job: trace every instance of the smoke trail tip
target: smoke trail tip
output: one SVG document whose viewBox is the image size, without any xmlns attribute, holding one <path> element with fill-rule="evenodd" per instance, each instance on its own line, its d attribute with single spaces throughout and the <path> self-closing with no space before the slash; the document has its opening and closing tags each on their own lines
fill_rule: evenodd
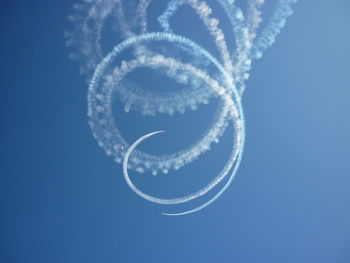
<svg viewBox="0 0 350 263">
<path fill-rule="evenodd" d="M 181 213 L 177 214 L 168 213 L 164 212 L 159 213 L 164 216 L 178 216 L 183 215 Z"/>
</svg>

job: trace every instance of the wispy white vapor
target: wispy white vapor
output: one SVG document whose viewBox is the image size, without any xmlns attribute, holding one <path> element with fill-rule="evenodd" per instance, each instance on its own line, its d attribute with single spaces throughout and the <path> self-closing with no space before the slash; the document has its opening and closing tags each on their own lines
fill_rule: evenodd
<svg viewBox="0 0 350 263">
<path fill-rule="evenodd" d="M 87 75 L 88 87 L 88 115 L 90 128 L 99 146 L 118 163 L 122 163 L 124 177 L 129 187 L 141 197 L 149 201 L 163 205 L 173 205 L 188 202 L 204 195 L 222 185 L 213 197 L 194 209 L 176 213 L 162 212 L 163 215 L 176 216 L 188 214 L 201 210 L 217 200 L 231 184 L 236 175 L 242 158 L 245 141 L 245 122 L 242 104 L 242 98 L 253 61 L 261 57 L 266 49 L 272 45 L 286 22 L 287 17 L 292 14 L 292 6 L 297 0 L 277 0 L 274 12 L 262 30 L 258 31 L 261 26 L 263 15 L 261 10 L 264 0 L 247 0 L 247 8 L 241 8 L 235 0 L 217 0 L 231 25 L 229 33 L 234 37 L 234 45 L 228 43 L 219 19 L 215 17 L 211 1 L 199 0 L 168 0 L 165 8 L 157 20 L 163 32 L 149 32 L 150 27 L 148 10 L 153 7 L 152 0 L 83 0 L 82 4 L 73 6 L 78 13 L 69 17 L 74 24 L 73 30 L 66 32 L 67 45 L 74 48 L 71 57 L 81 62 L 81 71 Z M 195 110 L 202 104 L 208 104 L 212 98 L 218 99 L 218 105 L 214 120 L 196 142 L 181 150 L 170 154 L 153 155 L 136 149 L 139 143 L 163 131 L 157 131 L 146 134 L 131 144 L 123 138 L 118 126 L 118 119 L 111 113 L 115 95 L 119 96 L 126 112 L 135 111 L 145 115 L 167 114 L 171 116 L 180 113 L 184 113 L 189 109 Z M 130 169 L 140 173 L 149 172 L 153 174 L 173 172 L 196 160 L 204 153 L 209 151 L 213 143 L 218 143 L 228 124 L 233 125 L 231 153 L 221 171 L 204 187 L 185 196 L 166 199 L 156 197 L 146 193 L 134 185 L 129 175 Z M 173 17 L 184 4 L 193 9 L 211 37 L 219 54 L 217 58 L 200 45 L 188 38 L 174 33 L 171 25 Z M 126 79 L 129 74 L 140 68 L 149 68 L 187 87 L 177 92 L 153 92 Z M 103 41 L 105 29 L 112 27 L 114 43 L 108 43 L 113 49 L 107 51 Z M 126 52 L 130 53 L 127 59 L 122 55 Z"/>
<path fill-rule="evenodd" d="M 149 66 L 153 64 L 163 64 L 172 67 L 180 67 L 191 72 L 199 77 L 204 79 L 221 98 L 224 102 L 225 111 L 228 111 L 227 117 L 233 120 L 233 125 L 236 132 L 234 133 L 232 152 L 226 164 L 221 172 L 206 186 L 196 192 L 184 197 L 171 199 L 163 199 L 154 197 L 144 193 L 133 185 L 128 174 L 128 166 L 129 156 L 142 141 L 160 132 L 153 132 L 142 137 L 129 147 L 124 157 L 123 166 L 123 170 L 124 176 L 128 184 L 133 191 L 145 199 L 156 203 L 169 205 L 174 204 L 184 203 L 199 197 L 205 194 L 212 189 L 225 178 L 235 163 L 238 167 L 241 156 L 238 162 L 237 159 L 242 153 L 244 138 L 244 125 L 242 125 L 242 112 L 238 113 L 241 109 L 237 109 L 235 103 L 226 92 L 225 88 L 220 87 L 218 83 L 207 75 L 194 67 L 190 65 L 182 63 L 172 59 L 161 57 L 154 58 L 141 58 L 142 65 L 148 64 Z M 196 151 L 200 151 L 201 148 L 206 148 L 207 146 L 204 141 L 197 147 L 191 148 L 192 154 L 197 155 Z M 135 61 L 130 63 L 133 67 L 137 67 L 139 63 Z M 212 127 L 211 130 L 220 129 L 220 127 Z M 230 176 L 234 178 L 235 172 Z M 241 104 L 238 102 L 239 108 Z M 230 183 L 233 180 L 229 180 Z M 128 70 L 130 70 L 129 66 Z"/>
<path fill-rule="evenodd" d="M 287 18 L 293 13 L 292 6 L 298 0 L 279 0 L 278 4 L 276 5 L 275 10 L 268 24 L 261 34 L 257 40 L 254 47 L 254 51 L 252 55 L 253 58 L 261 58 L 265 50 L 272 45 L 283 27 L 285 26 Z"/>
<path fill-rule="evenodd" d="M 105 75 L 110 69 L 111 64 L 119 54 L 127 48 L 142 43 L 160 41 L 167 41 L 171 43 L 179 43 L 199 53 L 214 65 L 222 75 L 222 79 L 229 79 L 228 74 L 222 66 L 212 55 L 192 41 L 184 37 L 168 33 L 148 33 L 136 37 L 130 38 L 116 46 L 101 62 L 96 68 L 95 72 L 90 82 L 88 97 L 88 115 L 90 119 L 89 123 L 94 135 L 100 146 L 104 148 L 107 154 L 114 156 L 116 161 L 121 162 L 124 152 L 119 149 L 126 149 L 129 147 L 116 126 L 111 110 L 111 106 L 114 89 L 119 87 L 119 83 L 125 76 L 135 69 L 142 66 L 155 67 L 159 66 L 172 68 L 188 72 L 200 78 L 205 82 L 219 95 L 224 92 L 222 88 L 218 93 L 216 86 L 211 78 L 203 72 L 198 71 L 183 65 L 179 62 L 175 63 L 171 58 L 167 59 L 159 55 L 151 57 L 139 56 L 138 59 L 130 61 L 122 61 L 121 66 L 114 69 L 112 74 L 105 78 Z M 187 164 L 195 160 L 200 155 L 209 150 L 212 143 L 218 141 L 227 125 L 228 109 L 231 104 L 226 101 L 223 101 L 215 120 L 199 140 L 188 148 L 170 155 L 154 156 L 144 153 L 136 151 L 133 158 L 130 161 L 130 167 L 140 171 L 143 170 L 150 170 L 155 173 L 159 170 L 164 171 L 171 169 L 178 169 Z M 236 104 L 241 99 L 233 87 L 232 82 L 230 90 L 234 90 L 234 99 Z M 239 111 L 243 112 L 241 108 L 234 111 L 237 116 Z M 164 107 L 163 112 L 169 109 Z M 103 80 L 105 85 L 100 85 Z"/>
</svg>

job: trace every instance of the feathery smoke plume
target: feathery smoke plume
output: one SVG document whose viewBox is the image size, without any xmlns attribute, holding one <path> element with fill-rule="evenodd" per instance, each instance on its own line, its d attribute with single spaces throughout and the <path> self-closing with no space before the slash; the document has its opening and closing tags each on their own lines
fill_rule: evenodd
<svg viewBox="0 0 350 263">
<path fill-rule="evenodd" d="M 88 109 L 89 125 L 99 145 L 117 162 L 123 164 L 123 174 L 128 185 L 136 194 L 149 201 L 165 205 L 184 203 L 204 195 L 213 189 L 228 176 L 226 182 L 213 198 L 198 207 L 188 211 L 176 213 L 161 213 L 165 215 L 182 215 L 199 211 L 214 202 L 229 187 L 237 173 L 243 153 L 245 138 L 245 123 L 241 99 L 253 60 L 261 58 L 265 50 L 272 45 L 286 22 L 287 17 L 293 13 L 291 7 L 297 0 L 278 0 L 271 18 L 259 35 L 258 31 L 262 20 L 261 8 L 265 0 L 247 0 L 246 13 L 232 0 L 217 0 L 232 26 L 230 31 L 235 39 L 235 50 L 230 49 L 220 25 L 220 20 L 214 17 L 212 7 L 204 0 L 169 0 L 166 8 L 157 20 L 164 32 L 148 32 L 147 11 L 153 0 L 84 0 L 82 4 L 76 5 L 77 14 L 69 17 L 75 25 L 73 30 L 66 33 L 67 45 L 73 47 L 72 58 L 81 62 L 81 73 L 86 74 L 89 83 L 88 92 Z M 201 137 L 193 144 L 175 153 L 164 155 L 152 155 L 135 149 L 144 140 L 163 131 L 157 131 L 144 135 L 131 145 L 123 138 L 112 115 L 113 96 L 117 94 L 121 98 L 126 112 L 137 111 L 144 115 L 154 115 L 158 113 L 166 113 L 171 116 L 177 113 L 183 113 L 188 109 L 195 109 L 201 104 L 207 104 L 213 96 L 220 100 L 215 119 Z M 133 184 L 127 170 L 132 169 L 140 173 L 148 171 L 155 175 L 159 172 L 167 173 L 171 170 L 177 170 L 195 160 L 202 154 L 210 150 L 211 144 L 218 141 L 231 120 L 234 128 L 232 135 L 232 151 L 220 173 L 203 188 L 186 196 L 169 199 L 163 199 L 146 194 Z M 190 39 L 173 33 L 170 21 L 182 5 L 187 5 L 194 10 L 212 38 L 220 55 L 217 59 L 201 46 Z M 184 91 L 166 93 L 152 92 L 126 80 L 126 76 L 138 68 L 151 68 L 187 87 Z M 103 31 L 112 17 L 112 27 L 118 30 L 122 39 L 110 52 L 105 52 L 102 41 Z M 131 50 L 132 60 L 121 60 L 121 54 L 127 50 Z M 156 43 L 167 43 L 171 50 L 152 47 Z M 136 2 L 134 10 L 127 10 L 128 6 Z"/>
</svg>

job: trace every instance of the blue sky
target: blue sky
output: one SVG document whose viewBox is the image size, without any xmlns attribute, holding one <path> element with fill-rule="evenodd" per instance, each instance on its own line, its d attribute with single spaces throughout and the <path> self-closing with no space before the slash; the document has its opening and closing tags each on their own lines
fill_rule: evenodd
<svg viewBox="0 0 350 263">
<path fill-rule="evenodd" d="M 164 217 L 159 214 L 164 208 L 145 201 L 130 191 L 123 179 L 120 167 L 98 147 L 87 124 L 86 109 L 87 84 L 85 78 L 79 74 L 78 65 L 67 58 L 69 51 L 64 43 L 63 33 L 70 25 L 67 17 L 72 11 L 73 1 L 14 1 L 1 2 L 0 26 L 1 30 L 1 122 L 0 227 L 0 262 L 55 262 L 224 262 L 253 263 L 258 262 L 345 263 L 350 261 L 350 164 L 349 84 L 350 38 L 350 2 L 343 0 L 299 1 L 275 45 L 268 49 L 261 60 L 254 62 L 243 99 L 247 123 L 247 141 L 242 163 L 235 181 L 225 194 L 214 204 L 196 214 L 175 218 Z M 135 122 L 139 117 L 131 114 L 121 117 L 122 129 L 128 139 L 133 140 L 150 130 L 167 126 L 170 135 L 161 135 L 143 146 L 151 151 L 162 150 L 166 144 L 171 150 L 196 138 L 197 132 L 193 127 L 204 128 L 212 109 L 209 106 L 178 120 L 184 125 L 174 125 L 172 120 L 163 123 Z M 135 176 L 139 183 L 151 192 L 178 195 L 205 181 L 224 161 L 229 135 L 225 133 L 222 147 L 177 174 L 173 172 L 166 177 Z M 176 30 L 190 30 L 185 21 Z M 198 33 L 198 40 L 206 38 Z"/>
</svg>

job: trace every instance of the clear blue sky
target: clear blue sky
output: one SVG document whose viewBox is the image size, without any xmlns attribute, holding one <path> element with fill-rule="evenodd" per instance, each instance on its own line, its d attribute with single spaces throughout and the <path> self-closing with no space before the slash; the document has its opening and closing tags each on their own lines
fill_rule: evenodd
<svg viewBox="0 0 350 263">
<path fill-rule="evenodd" d="M 36 0 L 32 1 L 6 0 L 0 4 L 1 109 L 0 232 L 0 262 L 15 263 L 165 262 L 308 263 L 350 263 L 350 102 L 350 51 L 350 2 L 346 0 L 300 0 L 274 46 L 267 50 L 263 58 L 254 63 L 243 100 L 247 123 L 247 143 L 242 163 L 235 182 L 217 202 L 201 212 L 184 217 L 170 218 L 159 215 L 164 208 L 147 202 L 132 193 L 124 181 L 120 167 L 98 147 L 87 124 L 86 109 L 86 79 L 79 75 L 78 65 L 67 58 L 69 51 L 64 43 L 63 33 L 70 25 L 66 17 L 72 13 L 73 0 L 55 1 Z M 148 131 L 166 127 L 169 131 L 169 135 L 161 135 L 143 146 L 151 151 L 162 151 L 165 144 L 170 150 L 185 145 L 200 134 L 193 127 L 204 129 L 213 108 L 207 107 L 175 120 L 184 124 L 175 125 L 172 120 L 159 124 L 147 121 L 137 122 L 137 113 L 121 117 L 121 128 L 128 140 L 134 140 Z M 149 191 L 160 194 L 179 195 L 196 186 L 200 180 L 208 179 L 225 159 L 225 133 L 222 148 L 218 149 L 183 171 L 170 173 L 167 177 L 135 176 L 139 183 Z M 189 22 L 183 21 L 176 30 L 190 32 Z"/>
</svg>

